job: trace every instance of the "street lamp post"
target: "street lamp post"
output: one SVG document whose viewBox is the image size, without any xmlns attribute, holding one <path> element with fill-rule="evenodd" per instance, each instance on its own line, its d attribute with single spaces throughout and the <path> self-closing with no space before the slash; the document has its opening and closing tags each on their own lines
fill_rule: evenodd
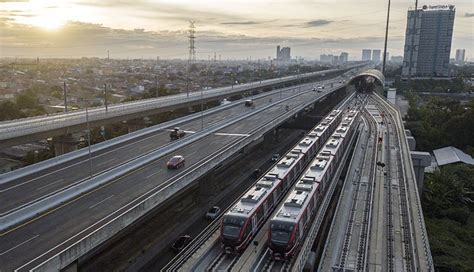
<svg viewBox="0 0 474 272">
<path fill-rule="evenodd" d="M 88 147 L 89 165 L 89 174 L 91 178 L 92 176 L 92 164 L 91 147 L 91 141 L 90 128 L 88 112 L 88 103 L 86 100 L 85 105 L 86 115 L 87 133 Z"/>
<path fill-rule="evenodd" d="M 108 107 L 107 92 L 107 85 L 108 84 L 104 83 L 104 101 L 105 105 L 106 113 L 108 113 Z"/>
</svg>

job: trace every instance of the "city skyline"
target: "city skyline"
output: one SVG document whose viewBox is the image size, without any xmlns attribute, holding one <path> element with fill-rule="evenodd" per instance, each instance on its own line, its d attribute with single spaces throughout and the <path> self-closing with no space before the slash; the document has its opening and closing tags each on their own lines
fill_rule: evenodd
<svg viewBox="0 0 474 272">
<path fill-rule="evenodd" d="M 336 54 L 342 51 L 348 52 L 351 60 L 360 58 L 360 51 L 365 48 L 382 48 L 386 14 L 386 1 L 346 2 L 342 1 L 283 1 L 273 2 L 268 0 L 219 2 L 211 0 L 194 3 L 188 0 L 170 1 L 104 1 L 96 2 L 88 0 L 60 1 L 46 0 L 19 1 L 1 0 L 0 5 L 0 57 L 106 57 L 109 49 L 111 58 L 141 57 L 148 58 L 187 58 L 187 27 L 190 19 L 196 20 L 196 54 L 199 59 L 204 59 L 216 52 L 224 59 L 235 59 L 275 57 L 274 49 L 277 44 L 292 47 L 292 57 L 300 56 L 309 59 L 318 59 L 320 54 Z M 448 3 L 456 6 L 457 12 L 455 23 L 451 57 L 455 57 L 455 48 L 466 48 L 466 61 L 473 58 L 472 46 L 473 42 L 472 25 L 474 10 L 470 1 L 456 0 Z M 402 55 L 407 10 L 414 5 L 414 1 L 392 2 L 388 50 L 392 56 Z M 419 5 L 445 4 L 420 1 Z"/>
</svg>

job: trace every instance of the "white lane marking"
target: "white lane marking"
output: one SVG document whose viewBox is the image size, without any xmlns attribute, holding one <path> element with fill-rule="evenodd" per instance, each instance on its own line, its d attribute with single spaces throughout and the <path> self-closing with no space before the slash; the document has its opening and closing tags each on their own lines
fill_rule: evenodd
<svg viewBox="0 0 474 272">
<path fill-rule="evenodd" d="M 122 145 L 117 148 L 113 148 L 110 150 L 97 155 L 92 157 L 92 159 L 97 159 L 110 153 L 127 147 L 134 144 L 144 141 L 149 140 L 149 139 L 157 136 L 161 136 L 163 130 L 159 130 L 155 132 L 157 133 L 151 133 L 153 134 L 149 136 L 137 141 L 132 141 L 126 145 Z M 34 178 L 26 181 L 22 183 L 14 185 L 5 189 L 1 191 L 0 192 L 4 192 L 34 181 L 36 180 L 44 177 L 64 170 L 88 161 L 88 159 L 84 160 L 81 160 L 73 164 L 69 165 L 65 167 Z M 84 178 L 88 180 L 89 177 Z M 99 151 L 101 150 L 97 151 L 95 152 L 101 152 Z M 81 181 L 85 179 L 80 180 Z"/>
<path fill-rule="evenodd" d="M 184 130 L 182 131 L 186 133 L 193 134 L 197 132 L 198 131 L 194 131 Z M 173 129 L 166 129 L 166 131 L 167 131 L 171 132 L 175 130 Z"/>
<path fill-rule="evenodd" d="M 64 179 L 61 179 L 57 180 L 58 181 L 48 183 L 48 184 L 38 188 L 35 190 L 40 190 L 44 188 L 48 187 L 59 182 L 64 181 Z"/>
<path fill-rule="evenodd" d="M 113 197 L 115 195 L 112 195 L 95 204 L 89 207 L 89 209 L 91 209 L 95 207 L 109 199 Z"/>
<path fill-rule="evenodd" d="M 155 175 L 161 172 L 163 170 L 161 169 L 156 172 L 147 176 L 146 179 L 147 179 L 154 176 Z"/>
<path fill-rule="evenodd" d="M 160 136 L 160 131 L 172 131 L 172 129 L 162 129 L 149 133 L 152 134 L 140 140 L 136 141 L 131 141 L 127 144 L 119 146 L 118 148 L 114 148 L 110 150 L 97 155 L 92 159 L 96 159 L 103 156 L 116 151 L 137 143 L 148 140 L 156 136 Z M 86 160 L 81 160 L 73 164 L 65 167 L 34 178 L 26 181 L 22 183 L 14 185 L 3 190 L 0 190 L 0 193 L 4 192 L 34 181 L 36 180 L 55 173 L 86 162 Z M 281 92 L 285 93 L 290 91 L 293 89 L 289 88 L 287 89 L 279 90 L 272 94 L 267 94 L 270 95 L 277 94 Z M 184 131 L 187 133 L 196 133 L 196 131 Z M 233 104 L 234 106 L 228 108 L 232 108 L 240 104 Z M 212 112 L 207 114 L 210 115 L 218 112 Z M 267 97 L 267 95 L 263 96 L 258 99 Z M 94 152 L 100 152 L 100 150 Z M 322 81 L 323 83 L 327 81 Z M 306 84 L 309 86 L 310 84 Z M 81 181 L 85 179 L 79 180 Z"/>
<path fill-rule="evenodd" d="M 227 133 L 214 133 L 215 135 L 226 136 L 235 136 L 244 137 L 248 137 L 251 135 L 249 134 L 243 134 Z"/>
<path fill-rule="evenodd" d="M 101 166 L 115 160 L 115 158 L 113 158 L 108 160 L 107 160 L 97 164 L 97 166 Z"/>
<path fill-rule="evenodd" d="M 35 235 L 37 236 L 32 237 L 29 239 L 9 249 L 1 253 L 0 252 L 0 256 L 1 256 L 21 246 L 26 243 L 27 243 L 36 238 L 40 236 L 39 235 Z"/>
</svg>

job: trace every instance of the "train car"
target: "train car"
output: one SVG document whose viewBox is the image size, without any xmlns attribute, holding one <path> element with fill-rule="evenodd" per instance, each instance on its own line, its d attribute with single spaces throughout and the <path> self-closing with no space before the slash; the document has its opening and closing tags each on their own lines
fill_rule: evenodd
<svg viewBox="0 0 474 272">
<path fill-rule="evenodd" d="M 356 128 L 358 113 L 349 111 L 344 116 L 343 120 L 321 149 L 304 173 L 293 187 L 283 204 L 278 211 L 270 221 L 270 225 L 268 241 L 270 250 L 274 259 L 281 260 L 285 260 L 293 255 L 299 244 L 303 239 L 305 232 L 313 215 L 318 209 L 345 150 L 347 149 L 348 141 L 352 136 Z"/>
<path fill-rule="evenodd" d="M 235 204 L 223 215 L 221 227 L 221 233 L 220 237 L 225 252 L 229 254 L 235 254 L 241 252 L 248 244 L 253 236 L 270 215 L 274 208 L 292 185 L 300 173 L 314 156 L 322 145 L 336 128 L 342 119 L 342 113 L 338 110 L 334 110 L 315 127 L 307 135 L 273 166 L 271 170 L 258 180 L 254 186 Z"/>
</svg>

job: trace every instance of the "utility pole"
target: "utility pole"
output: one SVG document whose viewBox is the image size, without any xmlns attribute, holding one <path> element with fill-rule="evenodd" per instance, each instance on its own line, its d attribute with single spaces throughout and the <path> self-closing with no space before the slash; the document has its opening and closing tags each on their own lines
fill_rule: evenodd
<svg viewBox="0 0 474 272">
<path fill-rule="evenodd" d="M 389 20 L 390 10 L 391 0 L 388 0 L 387 20 L 386 23 L 385 39 L 384 46 L 383 59 L 382 74 L 385 74 L 386 61 L 387 53 L 387 42 L 388 38 Z"/>
<path fill-rule="evenodd" d="M 187 67 L 186 87 L 187 97 L 189 97 L 189 88 L 190 80 L 189 76 L 190 70 L 190 66 L 196 61 L 195 50 L 195 23 L 194 21 L 190 21 L 189 30 L 188 29 L 189 35 L 188 34 L 189 42 L 189 53 Z"/>
<path fill-rule="evenodd" d="M 64 104 L 64 112 L 68 113 L 66 112 L 68 112 L 67 105 L 67 88 L 65 80 L 64 82 L 63 88 Z"/>
<path fill-rule="evenodd" d="M 107 50 L 107 59 L 110 60 L 109 50 Z"/>
<path fill-rule="evenodd" d="M 159 97 L 158 84 L 158 78 L 155 74 L 155 85 L 156 97 L 158 98 Z"/>
<path fill-rule="evenodd" d="M 106 113 L 108 113 L 108 106 L 107 91 L 107 85 L 108 84 L 104 83 L 104 98 Z"/>
</svg>

